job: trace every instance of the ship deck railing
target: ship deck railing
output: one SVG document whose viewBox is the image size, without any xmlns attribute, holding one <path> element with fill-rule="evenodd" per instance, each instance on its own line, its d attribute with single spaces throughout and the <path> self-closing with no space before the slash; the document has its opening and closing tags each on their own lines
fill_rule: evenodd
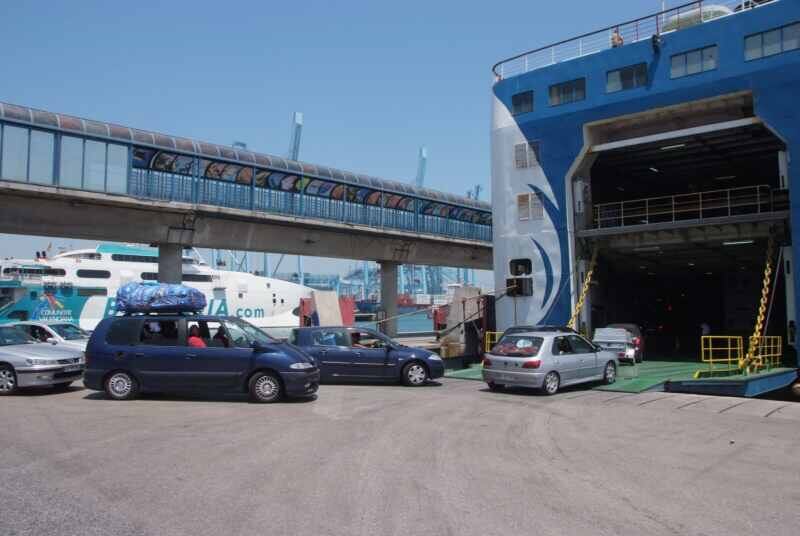
<svg viewBox="0 0 800 536">
<path fill-rule="evenodd" d="M 774 212 L 788 209 L 788 194 L 786 190 L 775 190 L 766 185 L 743 187 L 682 194 L 599 204 L 594 205 L 594 229 L 603 229 L 662 223 L 672 223 L 689 220 L 701 220 L 720 217 L 730 217 Z"/>
<path fill-rule="evenodd" d="M 651 39 L 655 36 L 663 35 L 752 10 L 782 0 L 698 0 L 643 17 L 614 25 L 511 57 L 495 64 L 492 69 L 497 81 L 515 76 L 563 62 L 634 43 Z M 623 41 L 614 46 L 613 39 L 616 30 Z"/>
</svg>

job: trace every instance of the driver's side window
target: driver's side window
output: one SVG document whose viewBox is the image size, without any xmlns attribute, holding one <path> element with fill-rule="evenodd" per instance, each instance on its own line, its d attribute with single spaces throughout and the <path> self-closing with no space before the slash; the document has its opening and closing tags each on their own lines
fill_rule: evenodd
<svg viewBox="0 0 800 536">
<path fill-rule="evenodd" d="M 570 354 L 574 352 L 567 338 L 563 336 L 561 337 L 556 337 L 554 340 L 552 350 L 553 355 L 561 355 Z"/>
<path fill-rule="evenodd" d="M 581 354 L 594 352 L 593 346 L 587 341 L 581 337 L 574 335 L 570 336 L 570 343 L 573 348 L 575 353 Z"/>
<path fill-rule="evenodd" d="M 350 334 L 351 338 L 351 347 L 356 348 L 382 349 L 386 347 L 386 343 L 382 338 L 371 332 L 362 330 L 352 330 Z"/>
<path fill-rule="evenodd" d="M 249 348 L 251 345 L 249 338 L 243 329 L 234 323 L 225 321 L 224 323 L 226 334 L 228 338 L 229 346 L 240 348 Z"/>
</svg>

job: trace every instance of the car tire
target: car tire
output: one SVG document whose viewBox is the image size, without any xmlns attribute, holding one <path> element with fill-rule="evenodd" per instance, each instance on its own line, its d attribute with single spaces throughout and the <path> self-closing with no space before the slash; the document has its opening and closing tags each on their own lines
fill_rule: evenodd
<svg viewBox="0 0 800 536">
<path fill-rule="evenodd" d="M 17 377 L 13 368 L 8 365 L 0 365 L 0 395 L 9 395 L 13 394 L 18 390 Z"/>
<path fill-rule="evenodd" d="M 258 372 L 251 377 L 249 384 L 249 392 L 252 401 L 258 403 L 273 403 L 279 401 L 283 396 L 283 386 L 280 380 L 274 373 L 266 372 Z"/>
<path fill-rule="evenodd" d="M 603 381 L 604 385 L 609 385 L 615 383 L 617 375 L 617 367 L 613 362 L 609 361 L 604 368 Z"/>
<path fill-rule="evenodd" d="M 487 382 L 487 385 L 490 390 L 490 391 L 497 392 L 502 391 L 505 389 L 505 385 L 499 384 L 492 382 Z"/>
<path fill-rule="evenodd" d="M 553 395 L 557 393 L 560 387 L 560 377 L 558 373 L 554 371 L 549 371 L 551 372 L 547 373 L 543 381 L 542 388 L 542 392 L 547 395 Z"/>
<path fill-rule="evenodd" d="M 428 371 L 424 365 L 415 361 L 413 361 L 408 363 L 403 367 L 401 375 L 402 381 L 405 386 L 418 387 L 424 385 L 429 380 Z"/>
<path fill-rule="evenodd" d="M 107 396 L 113 400 L 130 400 L 134 399 L 138 396 L 139 388 L 138 382 L 133 375 L 125 371 L 117 371 L 108 375 L 104 383 L 104 390 Z"/>
<path fill-rule="evenodd" d="M 60 392 L 65 392 L 69 390 L 72 385 L 73 382 L 64 382 L 62 383 L 58 383 L 53 385 L 53 389 Z"/>
</svg>

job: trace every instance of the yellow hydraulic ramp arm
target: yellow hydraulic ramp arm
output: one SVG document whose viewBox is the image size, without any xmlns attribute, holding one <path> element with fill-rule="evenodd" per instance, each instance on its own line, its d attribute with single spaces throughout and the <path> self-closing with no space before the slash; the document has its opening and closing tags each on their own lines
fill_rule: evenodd
<svg viewBox="0 0 800 536">
<path fill-rule="evenodd" d="M 591 258 L 588 269 L 586 273 L 580 295 L 570 319 L 567 325 L 570 329 L 575 329 L 577 321 L 584 306 L 586 297 L 590 288 L 593 274 L 596 265 L 598 249 L 595 245 Z"/>
<path fill-rule="evenodd" d="M 766 315 L 769 304 L 770 291 L 772 282 L 775 243 L 774 238 L 770 236 L 767 248 L 766 261 L 763 276 L 762 288 L 757 317 L 753 334 L 750 338 L 747 352 L 743 359 L 739 363 L 740 370 L 745 374 L 753 372 L 763 365 L 757 355 L 759 345 L 762 341 L 762 337 Z"/>
</svg>

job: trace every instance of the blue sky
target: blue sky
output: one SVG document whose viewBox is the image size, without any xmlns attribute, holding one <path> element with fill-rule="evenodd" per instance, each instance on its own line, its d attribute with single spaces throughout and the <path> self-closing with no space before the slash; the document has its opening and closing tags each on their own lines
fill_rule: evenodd
<svg viewBox="0 0 800 536">
<path fill-rule="evenodd" d="M 240 140 L 255 150 L 279 155 L 287 152 L 291 113 L 300 110 L 306 115 L 300 159 L 392 179 L 414 181 L 418 146 L 427 145 L 429 156 L 426 186 L 461 194 L 478 183 L 484 187 L 483 199 L 488 199 L 491 65 L 506 56 L 659 10 L 660 0 L 616 0 L 600 2 L 586 0 L 481 2 L 421 1 L 260 2 L 156 1 L 46 1 L 5 2 L 0 27 L 3 56 L 3 83 L 0 87 L 0 100 L 225 144 Z M 1 256 L 31 256 L 31 240 L 0 235 Z M 305 267 L 320 271 L 341 271 L 348 263 L 308 259 Z M 77 240 L 55 240 L 57 244 L 85 245 Z"/>
</svg>

